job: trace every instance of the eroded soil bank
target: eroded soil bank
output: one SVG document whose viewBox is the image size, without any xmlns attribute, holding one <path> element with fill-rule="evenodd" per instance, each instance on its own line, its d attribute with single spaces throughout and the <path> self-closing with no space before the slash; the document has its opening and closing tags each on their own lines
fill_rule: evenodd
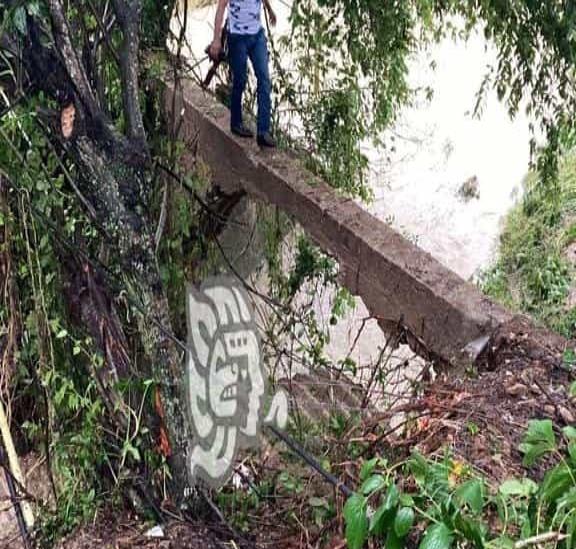
<svg viewBox="0 0 576 549">
<path fill-rule="evenodd" d="M 535 329 L 525 318 L 516 317 L 494 335 L 475 366 L 457 376 L 447 368 L 433 380 L 424 383 L 415 397 L 384 412 L 366 408 L 362 414 L 354 413 L 362 392 L 350 382 L 348 395 L 339 393 L 337 398 L 343 405 L 325 414 L 329 390 L 321 377 L 315 383 L 293 381 L 294 394 L 298 395 L 306 433 L 301 442 L 315 457 L 329 459 L 330 469 L 343 483 L 355 489 L 360 485 L 361 465 L 374 455 L 385 456 L 392 463 L 399 463 L 416 451 L 427 457 L 441 457 L 448 449 L 457 461 L 484 476 L 490 491 L 506 479 L 529 477 L 539 481 L 551 463 L 549 459 L 529 469 L 523 466 L 519 446 L 529 420 L 551 418 L 556 429 L 575 424 L 576 402 L 569 394 L 569 387 L 575 376 L 571 365 L 563 359 L 568 342 L 550 332 Z M 240 483 L 236 489 L 226 488 L 220 503 L 225 506 L 235 535 L 217 520 L 194 524 L 170 520 L 164 529 L 165 536 L 156 540 L 141 535 L 150 526 L 127 515 L 99 514 L 96 524 L 80 529 L 60 544 L 60 548 L 125 547 L 273 547 L 280 548 L 309 547 L 344 548 L 344 526 L 342 515 L 343 496 L 315 472 L 296 459 L 278 442 L 265 439 L 261 452 L 243 457 L 241 466 L 248 484 Z M 398 486 L 408 494 L 416 488 L 407 477 Z M 334 514 L 322 515 L 325 501 L 335 508 Z M 400 427 L 391 425 L 391 419 L 403 415 Z M 317 427 L 340 422 L 339 430 Z M 413 542 L 417 545 L 416 531 Z"/>
</svg>

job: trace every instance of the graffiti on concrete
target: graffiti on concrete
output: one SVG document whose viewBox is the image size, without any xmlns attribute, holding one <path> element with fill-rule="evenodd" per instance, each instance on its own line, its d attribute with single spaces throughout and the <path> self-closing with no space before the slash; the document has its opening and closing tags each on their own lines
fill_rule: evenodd
<svg viewBox="0 0 576 549">
<path fill-rule="evenodd" d="M 214 488 L 221 487 L 231 475 L 236 455 L 240 448 L 256 447 L 261 426 L 267 423 L 283 429 L 288 421 L 288 397 L 282 389 L 275 394 L 269 407 L 268 415 L 264 416 L 264 407 L 266 396 L 266 375 L 263 368 L 260 343 L 253 310 L 245 289 L 230 278 L 218 277 L 207 280 L 199 290 L 191 286 L 187 290 L 188 350 L 186 359 L 187 381 L 187 397 L 193 430 L 193 438 L 189 456 L 189 469 L 193 483 L 200 479 Z"/>
</svg>

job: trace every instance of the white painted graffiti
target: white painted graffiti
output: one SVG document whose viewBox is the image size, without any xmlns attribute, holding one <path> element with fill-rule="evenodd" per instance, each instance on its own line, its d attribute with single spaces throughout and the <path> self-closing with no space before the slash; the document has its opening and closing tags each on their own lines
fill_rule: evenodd
<svg viewBox="0 0 576 549">
<path fill-rule="evenodd" d="M 268 414 L 264 417 L 264 401 L 266 394 L 266 376 L 263 370 L 260 343 L 253 312 L 246 291 L 231 279 L 220 277 L 207 280 L 199 290 L 189 286 L 187 294 L 188 342 L 189 350 L 186 358 L 188 404 L 193 428 L 193 440 L 189 456 L 189 469 L 193 483 L 199 478 L 215 488 L 221 486 L 230 476 L 238 449 L 256 446 L 261 424 L 271 424 L 284 429 L 288 418 L 288 398 L 283 390 L 274 395 Z"/>
</svg>

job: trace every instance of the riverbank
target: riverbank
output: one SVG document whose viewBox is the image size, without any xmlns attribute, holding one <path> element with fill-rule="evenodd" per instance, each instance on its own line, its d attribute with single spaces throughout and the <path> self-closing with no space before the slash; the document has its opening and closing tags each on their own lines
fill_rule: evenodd
<svg viewBox="0 0 576 549">
<path fill-rule="evenodd" d="M 537 174 L 529 174 L 524 182 L 525 196 L 508 214 L 500 241 L 499 253 L 495 265 L 482 276 L 482 287 L 487 294 L 511 309 L 531 315 L 552 329 L 571 339 L 576 333 L 576 153 L 572 152 L 561 161 L 557 187 L 548 189 L 538 185 Z"/>
</svg>

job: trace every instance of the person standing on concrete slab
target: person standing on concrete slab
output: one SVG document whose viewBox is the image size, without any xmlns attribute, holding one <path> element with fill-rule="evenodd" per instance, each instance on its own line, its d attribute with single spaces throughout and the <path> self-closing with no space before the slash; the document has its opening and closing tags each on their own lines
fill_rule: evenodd
<svg viewBox="0 0 576 549">
<path fill-rule="evenodd" d="M 242 97 L 247 81 L 247 60 L 250 59 L 257 79 L 257 100 L 258 104 L 257 125 L 257 143 L 263 147 L 276 147 L 270 131 L 271 119 L 271 84 L 268 67 L 268 54 L 267 41 L 261 21 L 262 3 L 269 14 L 270 23 L 274 26 L 276 22 L 276 16 L 270 5 L 268 0 L 218 0 L 214 29 L 214 37 L 209 49 L 211 59 L 217 59 L 222 49 L 221 34 L 224 12 L 228 5 L 228 58 L 232 73 L 231 116 L 231 132 L 241 137 L 252 138 L 254 133 L 243 123 L 242 112 Z"/>
</svg>

